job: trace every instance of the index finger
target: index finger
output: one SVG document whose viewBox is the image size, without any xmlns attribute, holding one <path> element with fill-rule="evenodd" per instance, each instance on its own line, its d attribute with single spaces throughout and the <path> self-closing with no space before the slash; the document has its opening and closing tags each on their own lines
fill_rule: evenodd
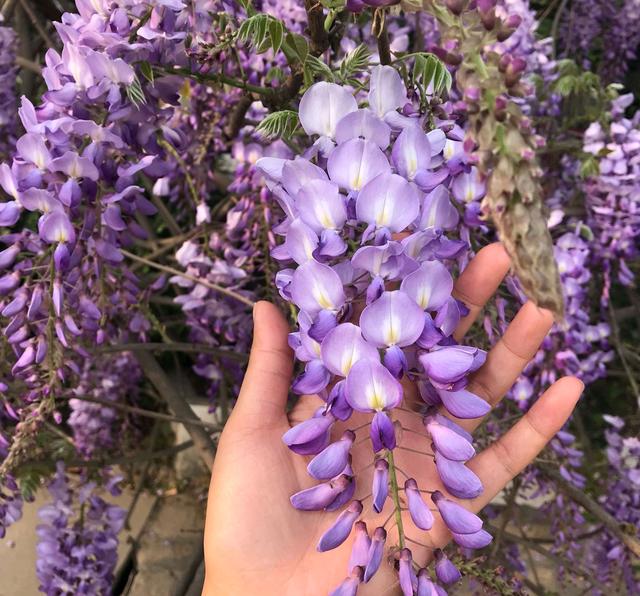
<svg viewBox="0 0 640 596">
<path fill-rule="evenodd" d="M 464 303 L 469 310 L 468 315 L 461 319 L 454 334 L 455 341 L 460 341 L 474 322 L 486 303 L 496 291 L 509 271 L 511 264 L 510 259 L 502 244 L 496 242 L 481 249 L 466 268 L 455 284 L 453 292 L 453 296 Z"/>
</svg>

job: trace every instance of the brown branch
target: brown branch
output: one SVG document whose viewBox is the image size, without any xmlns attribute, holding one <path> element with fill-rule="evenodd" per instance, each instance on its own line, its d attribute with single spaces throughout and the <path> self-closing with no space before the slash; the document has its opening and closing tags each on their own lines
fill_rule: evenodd
<svg viewBox="0 0 640 596">
<path fill-rule="evenodd" d="M 611 326 L 612 334 L 611 334 L 615 349 L 618 354 L 629 383 L 636 400 L 636 404 L 640 409 L 640 388 L 635 378 L 634 373 L 628 361 L 625 353 L 625 349 L 622 343 L 620 335 L 620 330 L 616 319 L 616 315 L 610 300 L 609 303 L 609 317 Z"/>
<path fill-rule="evenodd" d="M 194 425 L 185 421 L 185 427 L 192 439 L 201 458 L 207 467 L 211 469 L 215 457 L 216 447 L 209 434 L 195 421 L 199 420 L 189 405 L 155 358 L 150 352 L 140 351 L 136 353 L 136 357 L 146 376 L 166 403 L 171 411 L 178 417 L 194 421 Z"/>
<path fill-rule="evenodd" d="M 580 567 L 574 562 L 558 553 L 553 553 L 536 543 L 516 535 L 509 532 L 503 532 L 504 539 L 510 542 L 523 545 L 555 563 L 560 563 L 568 568 L 572 570 L 584 579 L 605 593 L 607 592 L 607 588 L 588 572 Z M 485 527 L 492 532 L 496 532 L 497 528 L 485 523 Z"/>
<path fill-rule="evenodd" d="M 144 453 L 147 458 L 143 463 L 140 473 L 135 492 L 130 503 L 124 523 L 124 527 L 127 531 L 131 529 L 130 523 L 134 510 L 143 491 L 146 480 L 153 460 L 149 457 L 154 451 L 158 438 L 160 425 L 156 422 L 153 426 L 148 446 Z"/>
<path fill-rule="evenodd" d="M 29 0 L 19 0 L 21 6 L 27 15 L 41 37 L 49 48 L 55 48 L 55 45 L 51 38 L 42 24 L 39 19 L 33 8 L 30 4 Z"/>
<path fill-rule="evenodd" d="M 122 249 L 121 253 L 132 260 L 137 261 L 151 267 L 189 280 L 206 287 L 212 290 L 237 300 L 251 307 L 254 307 L 254 302 L 242 295 L 232 290 L 193 276 L 171 267 L 160 264 Z"/>
<path fill-rule="evenodd" d="M 308 29 L 311 43 L 310 48 L 311 53 L 315 56 L 319 56 L 329 48 L 329 38 L 327 33 L 324 28 L 324 14 L 322 4 L 317 0 L 305 0 L 305 9 L 307 13 Z"/>
<path fill-rule="evenodd" d="M 27 69 L 36 74 L 41 75 L 42 69 L 40 65 L 33 61 L 21 56 L 16 56 L 16 64 L 21 68 Z"/>
<path fill-rule="evenodd" d="M 132 413 L 145 417 L 184 424 L 195 425 L 210 429 L 212 431 L 221 431 L 219 424 L 205 422 L 199 419 L 187 418 L 175 416 L 124 404 L 87 396 L 69 395 L 68 399 L 77 399 L 84 402 L 93 403 L 107 407 Z"/>
<path fill-rule="evenodd" d="M 222 358 L 226 358 L 243 363 L 247 361 L 247 355 L 220 349 L 204 344 L 196 344 L 177 342 L 168 343 L 158 342 L 150 342 L 148 343 L 125 343 L 102 346 L 93 351 L 96 353 L 112 353 L 124 351 L 138 351 L 142 350 L 151 351 L 162 351 L 177 352 L 194 353 L 198 354 L 203 353 L 214 355 Z"/>
<path fill-rule="evenodd" d="M 13 14 L 17 0 L 5 0 L 3 4 L 0 12 L 5 22 L 9 21 Z"/>
<path fill-rule="evenodd" d="M 563 478 L 561 474 L 556 470 L 548 466 L 539 466 L 540 470 L 557 484 L 560 489 L 575 502 L 580 505 L 600 521 L 605 527 L 612 534 L 626 546 L 635 556 L 640 557 L 640 540 L 624 531 L 616 519 L 588 495 L 575 487 Z"/>
<path fill-rule="evenodd" d="M 177 445 L 156 451 L 152 453 L 140 453 L 135 455 L 118 457 L 110 460 L 94 459 L 95 460 L 76 459 L 64 460 L 67 467 L 71 468 L 76 467 L 101 468 L 112 466 L 121 466 L 159 458 L 169 457 L 194 446 L 193 440 L 188 440 Z M 56 464 L 56 460 L 36 460 L 23 463 L 25 467 L 34 464 L 53 468 Z"/>
<path fill-rule="evenodd" d="M 380 64 L 385 65 L 391 64 L 392 60 L 386 20 L 383 21 L 382 27 L 377 37 L 377 44 Z"/>
<path fill-rule="evenodd" d="M 243 126 L 244 126 L 246 114 L 253 102 L 253 97 L 249 94 L 245 94 L 241 96 L 231 112 L 228 122 L 224 129 L 225 136 L 230 140 L 234 140 Z"/>
<path fill-rule="evenodd" d="M 507 525 L 510 519 L 516 503 L 516 499 L 521 485 L 521 478 L 517 477 L 514 481 L 513 485 L 511 488 L 506 506 L 502 514 L 502 518 L 489 555 L 487 560 L 491 561 L 496 555 L 498 551 Z"/>
</svg>

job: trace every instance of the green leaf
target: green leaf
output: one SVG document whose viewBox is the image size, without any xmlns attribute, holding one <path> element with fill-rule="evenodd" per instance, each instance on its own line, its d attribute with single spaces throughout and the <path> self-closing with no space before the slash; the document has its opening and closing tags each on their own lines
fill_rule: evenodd
<svg viewBox="0 0 640 596">
<path fill-rule="evenodd" d="M 304 65 L 305 71 L 308 70 L 310 74 L 310 79 L 321 78 L 332 82 L 334 81 L 334 77 L 333 73 L 327 64 L 320 59 L 312 55 L 308 55 Z"/>
<path fill-rule="evenodd" d="M 580 168 L 580 176 L 584 179 L 599 175 L 599 161 L 595 155 L 588 155 L 582 162 Z"/>
<path fill-rule="evenodd" d="M 153 69 L 151 65 L 148 61 L 144 61 L 140 63 L 140 71 L 145 78 L 153 85 L 154 83 L 154 76 Z"/>
<path fill-rule="evenodd" d="M 553 90 L 558 93 L 564 97 L 566 97 L 573 93 L 576 88 L 577 82 L 577 78 L 572 75 L 567 75 L 559 78 L 553 85 Z"/>
<path fill-rule="evenodd" d="M 247 13 L 248 16 L 252 16 L 256 14 L 256 10 L 253 6 L 253 4 L 252 0 L 238 0 L 239 3 L 244 9 Z"/>
<path fill-rule="evenodd" d="M 370 52 L 368 48 L 365 44 L 361 44 L 348 53 L 342 62 L 340 66 L 339 76 L 342 82 L 346 82 L 357 74 L 366 69 L 369 63 L 370 56 Z"/>
<path fill-rule="evenodd" d="M 136 75 L 134 75 L 134 78 L 131 84 L 126 87 L 126 93 L 128 98 L 134 105 L 137 108 L 146 103 L 146 98 L 143 91 L 140 81 Z"/>
<path fill-rule="evenodd" d="M 285 29 L 284 24 L 278 20 L 274 20 L 269 23 L 269 34 L 271 41 L 271 46 L 274 52 L 274 53 L 279 51 L 281 47 L 283 42 Z"/>
<path fill-rule="evenodd" d="M 267 72 L 265 76 L 265 82 L 270 83 L 274 81 L 282 81 L 285 79 L 285 75 L 284 71 L 280 68 L 275 66 L 270 68 Z"/>
<path fill-rule="evenodd" d="M 264 138 L 270 140 L 278 138 L 289 139 L 295 132 L 299 125 L 298 113 L 290 109 L 276 112 L 270 114 L 263 119 L 255 130 Z"/>
<path fill-rule="evenodd" d="M 282 46 L 282 50 L 286 57 L 290 65 L 297 63 L 304 65 L 306 61 L 309 51 L 308 41 L 303 36 L 294 33 L 288 32 L 285 36 Z"/>
<path fill-rule="evenodd" d="M 413 81 L 415 85 L 419 87 L 425 96 L 436 95 L 441 96 L 446 94 L 450 91 L 452 84 L 452 76 L 442 61 L 436 55 L 429 53 L 417 53 L 415 57 L 413 71 Z"/>
<path fill-rule="evenodd" d="M 52 469 L 43 463 L 31 462 L 19 468 L 17 472 L 17 479 L 22 497 L 26 500 L 32 500 L 43 481 L 51 475 Z"/>
<path fill-rule="evenodd" d="M 590 227 L 583 222 L 579 222 L 577 231 L 579 236 L 590 242 L 595 238 L 594 234 Z"/>
<path fill-rule="evenodd" d="M 282 22 L 269 14 L 259 13 L 252 16 L 242 23 L 238 31 L 238 39 L 243 42 L 253 47 L 258 54 L 263 53 L 271 48 L 276 52 L 281 48 L 286 28 Z"/>
</svg>

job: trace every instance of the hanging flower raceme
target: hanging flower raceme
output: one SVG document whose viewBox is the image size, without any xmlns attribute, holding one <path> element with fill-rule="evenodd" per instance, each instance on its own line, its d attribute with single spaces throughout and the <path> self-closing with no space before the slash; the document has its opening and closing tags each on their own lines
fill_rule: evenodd
<svg viewBox="0 0 640 596">
<path fill-rule="evenodd" d="M 354 594 L 359 582 L 371 579 L 389 546 L 383 526 L 369 534 L 361 518 L 366 504 L 354 499 L 356 480 L 350 461 L 358 430 L 351 421 L 354 414 L 367 418 L 373 468 L 372 507 L 376 513 L 384 508 L 391 490 L 398 491 L 392 454 L 403 439 L 397 408 L 407 407 L 405 383 L 417 383 L 427 415 L 424 421 L 425 436 L 432 439 L 436 468 L 447 491 L 459 498 L 474 498 L 482 492 L 481 482 L 465 464 L 475 453 L 470 435 L 450 419 L 446 413 L 467 419 L 484 415 L 489 405 L 466 389 L 468 375 L 484 363 L 484 351 L 458 344 L 451 336 L 466 308 L 452 297 L 453 281 L 450 270 L 467 245 L 444 234 L 458 225 L 459 215 L 444 184 L 451 176 L 442 156 L 447 137 L 439 128 L 425 133 L 423 118 L 407 117 L 398 110 L 409 103 L 404 85 L 393 67 L 377 66 L 372 69 L 367 107 L 361 107 L 349 88 L 326 82 L 311 85 L 300 101 L 300 120 L 307 134 L 320 136 L 306 154 L 292 159 L 265 157 L 257 162 L 285 216 L 273 229 L 283 240 L 271 253 L 286 266 L 275 277 L 280 294 L 297 308 L 298 330 L 291 334 L 290 343 L 305 369 L 292 386 L 297 393 L 316 393 L 326 402 L 313 416 L 285 433 L 284 442 L 297 453 L 315 456 L 308 465 L 309 475 L 323 482 L 292 496 L 292 504 L 300 510 L 343 510 L 317 545 L 321 552 L 341 545 L 355 528 L 356 534 L 348 577 L 335 594 Z M 439 493 L 433 493 L 436 510 L 459 544 L 474 549 L 485 545 L 490 539 L 479 518 Z M 435 518 L 415 479 L 408 479 L 404 489 L 411 519 L 417 528 L 428 532 Z M 416 576 L 411 565 L 411 551 L 403 549 L 399 556 L 400 581 L 405 594 L 442 590 L 426 575 Z M 454 581 L 455 566 L 440 554 L 438 578 L 445 582 Z M 343 430 L 332 442 L 332 428 Z"/>
<path fill-rule="evenodd" d="M 67 594 L 101 594 L 110 592 L 113 582 L 113 575 L 117 561 L 118 534 L 124 525 L 126 511 L 120 507 L 108 503 L 97 494 L 95 483 L 82 478 L 82 487 L 73 486 L 63 464 L 59 463 L 54 477 L 48 487 L 52 501 L 40 508 L 39 516 L 42 521 L 37 530 L 39 540 L 37 547 L 38 556 L 37 575 L 40 582 L 40 591 L 48 595 Z M 118 486 L 120 477 L 110 477 L 105 484 L 106 489 L 114 496 L 120 493 Z M 73 504 L 75 500 L 82 511 L 74 511 Z"/>
<path fill-rule="evenodd" d="M 99 0 L 90 3 L 78 2 L 78 14 L 65 14 L 56 27 L 62 42 L 62 52 L 49 49 L 43 74 L 47 89 L 38 108 L 25 97 L 18 112 L 26 133 L 17 140 L 12 162 L 0 165 L 0 184 L 7 195 L 0 205 L 0 226 L 14 229 L 2 236 L 0 293 L 4 335 L 10 344 L 6 369 L 0 374 L 23 393 L 13 404 L 21 419 L 38 420 L 52 408 L 53 399 L 43 399 L 59 392 L 60 386 L 80 371 L 80 359 L 87 358 L 86 346 L 110 342 L 128 333 L 143 341 L 151 325 L 140 307 L 145 298 L 139 279 L 124 261 L 123 250 L 148 236 L 138 220 L 157 212 L 138 182 L 144 171 L 153 180 L 174 167 L 160 140 L 179 147 L 184 137 L 166 126 L 178 101 L 179 79 L 159 73 L 153 84 L 141 83 L 135 68 L 144 59 L 161 69 L 185 63 L 185 41 L 190 15 L 181 1 L 154 6 L 123 0 L 109 3 Z M 116 318 L 120 329 L 113 329 Z"/>
</svg>

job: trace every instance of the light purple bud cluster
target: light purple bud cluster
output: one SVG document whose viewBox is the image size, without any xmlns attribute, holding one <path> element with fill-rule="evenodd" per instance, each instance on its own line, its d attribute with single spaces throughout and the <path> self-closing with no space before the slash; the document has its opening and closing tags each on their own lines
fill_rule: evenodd
<svg viewBox="0 0 640 596">
<path fill-rule="evenodd" d="M 4 160 L 13 149 L 17 132 L 16 76 L 17 74 L 16 59 L 17 38 L 14 31 L 9 27 L 1 26 L 0 31 L 0 155 Z"/>
<path fill-rule="evenodd" d="M 589 216 L 587 223 L 594 234 L 598 246 L 595 252 L 604 270 L 605 282 L 602 298 L 604 304 L 608 304 L 610 287 L 614 273 L 621 284 L 629 286 L 634 283 L 634 275 L 627 263 L 640 255 L 640 202 L 637 197 L 640 190 L 640 111 L 631 118 L 625 118 L 624 111 L 633 101 L 633 96 L 629 94 L 616 99 L 613 107 L 614 115 L 608 129 L 604 129 L 600 123 L 593 123 L 584 134 L 584 151 L 599 157 L 599 174 L 588 180 L 585 186 Z"/>
<path fill-rule="evenodd" d="M 317 393 L 327 403 L 309 419 L 288 430 L 283 440 L 294 452 L 314 456 L 308 466 L 309 474 L 323 482 L 290 497 L 296 508 L 335 510 L 347 506 L 319 541 L 318 550 L 325 551 L 344 543 L 363 511 L 363 504 L 354 498 L 356 479 L 349 460 L 357 432 L 348 429 L 332 440 L 332 428 L 348 428 L 353 412 L 367 415 L 374 468 L 372 494 L 374 511 L 382 511 L 389 494 L 390 455 L 401 440 L 394 413 L 406 397 L 401 378 L 417 383 L 427 414 L 424 428 L 432 439 L 436 468 L 447 491 L 460 498 L 474 498 L 482 492 L 481 480 L 464 464 L 475 454 L 470 435 L 438 409 L 463 419 L 484 416 L 490 405 L 466 389 L 468 375 L 482 365 L 486 356 L 481 350 L 457 344 L 452 335 L 466 308 L 452 297 L 453 279 L 449 269 L 468 248 L 465 242 L 447 237 L 444 232 L 456 228 L 460 216 L 445 184 L 451 176 L 442 154 L 448 141 L 442 129 L 425 132 L 422 118 L 406 117 L 397 110 L 407 105 L 407 92 L 395 69 L 379 65 L 372 70 L 366 108 L 361 106 L 348 88 L 325 82 L 311 86 L 300 101 L 300 121 L 307 134 L 319 136 L 304 156 L 288 159 L 266 157 L 256 162 L 286 217 L 273 228 L 284 240 L 271 252 L 274 258 L 290 266 L 278 272 L 276 282 L 281 295 L 297 307 L 299 330 L 290 335 L 290 344 L 305 368 L 292 385 L 297 394 Z M 432 500 L 458 545 L 479 549 L 491 540 L 478 517 L 437 492 Z M 352 560 L 359 562 L 337 593 L 348 593 L 359 580 L 368 581 L 378 567 L 382 541 L 364 534 L 367 529 L 359 522 Z M 411 517 L 418 529 L 430 530 L 435 518 L 412 478 L 403 487 Z M 412 555 L 405 548 L 399 559 L 401 585 L 418 587 L 418 580 L 406 559 Z M 477 197 L 479 180 L 456 179 L 463 201 Z M 451 569 L 442 571 L 442 577 L 452 578 Z"/>
<path fill-rule="evenodd" d="M 607 424 L 605 435 L 607 446 L 606 452 L 608 469 L 602 476 L 604 484 L 601 502 L 608 512 L 621 524 L 629 528 L 640 528 L 640 500 L 638 488 L 640 484 L 640 440 L 636 433 L 626 428 L 626 423 L 620 417 L 605 415 L 604 419 Z M 617 576 L 622 576 L 627 592 L 631 594 L 640 591 L 640 578 L 634 570 L 633 556 L 618 539 L 606 533 L 602 540 L 598 540 L 588 554 L 593 560 L 592 567 L 598 570 L 598 578 L 604 582 L 615 582 Z"/>
<path fill-rule="evenodd" d="M 154 180 L 176 166 L 157 141 L 160 136 L 179 147 L 182 137 L 166 126 L 177 103 L 178 80 L 160 74 L 151 86 L 141 83 L 134 65 L 145 59 L 160 65 L 185 63 L 185 41 L 190 15 L 181 2 L 161 3 L 153 7 L 126 0 L 115 2 L 78 0 L 78 14 L 66 13 L 56 27 L 62 42 L 62 53 L 49 49 L 43 74 L 47 89 L 38 109 L 25 97 L 18 112 L 26 133 L 17 140 L 12 163 L 0 165 L 0 183 L 8 199 L 0 204 L 0 226 L 10 229 L 0 239 L 5 247 L 0 253 L 0 309 L 8 351 L 6 374 L 22 394 L 24 403 L 16 404 L 17 415 L 25 404 L 37 402 L 59 390 L 59 386 L 80 371 L 80 361 L 87 357 L 85 342 L 95 345 L 122 339 L 126 334 L 144 340 L 151 326 L 140 306 L 145 296 L 139 279 L 125 263 L 121 249 L 148 237 L 138 220 L 157 212 L 138 183 L 143 171 Z M 162 279 L 157 286 L 151 283 L 146 291 L 151 293 L 163 285 Z M 139 87 L 137 99 L 129 93 L 132 87 Z"/>
<path fill-rule="evenodd" d="M 186 241 L 176 252 L 176 260 L 191 278 L 201 279 L 228 289 L 251 300 L 271 297 L 267 293 L 270 281 L 262 285 L 264 292 L 255 287 L 255 280 L 268 275 L 264 256 L 275 244 L 275 238 L 269 228 L 272 208 L 269 191 L 264 187 L 262 175 L 255 167 L 255 162 L 264 155 L 290 155 L 290 151 L 281 143 L 275 143 L 267 147 L 254 143 L 245 144 L 237 142 L 233 144 L 232 155 L 236 162 L 235 177 L 228 189 L 238 201 L 227 211 L 225 226 L 218 232 L 209 233 L 206 228 L 194 238 Z M 185 291 L 173 300 L 182 307 L 190 333 L 190 341 L 242 354 L 248 352 L 251 340 L 251 313 L 246 304 L 231 297 L 226 296 L 184 277 L 174 276 L 169 280 Z M 194 371 L 208 381 L 208 393 L 212 402 L 217 400 L 221 385 L 232 385 L 236 394 L 244 372 L 244 363 L 233 358 L 233 353 L 228 359 L 223 355 L 212 356 L 202 353 L 197 355 Z"/>
<path fill-rule="evenodd" d="M 2 484 L 0 484 L 0 539 L 5 537 L 7 528 L 17 521 L 22 517 L 23 501 L 20 490 L 13 476 L 7 475 L 2 480 Z"/>
<path fill-rule="evenodd" d="M 68 423 L 72 430 L 75 446 L 81 455 L 88 458 L 97 453 L 105 454 L 119 447 L 123 434 L 133 441 L 138 432 L 121 410 L 112 408 L 107 405 L 88 401 L 82 398 L 94 399 L 121 404 L 135 404 L 139 396 L 142 377 L 141 371 L 134 357 L 130 352 L 101 358 L 99 368 L 93 363 L 87 362 L 77 385 L 72 392 L 73 397 L 69 400 L 70 413 Z"/>
<path fill-rule="evenodd" d="M 108 504 L 96 492 L 96 483 L 84 480 L 78 488 L 73 487 L 63 465 L 59 463 L 54 477 L 48 487 L 52 501 L 39 509 L 39 516 L 43 523 L 36 528 L 39 540 L 37 545 L 38 559 L 36 569 L 41 591 L 49 596 L 64 594 L 101 594 L 110 592 L 113 584 L 113 574 L 117 560 L 118 533 L 123 527 L 126 511 L 118 506 Z M 121 479 L 113 476 L 105 485 L 112 495 L 118 494 L 117 482 Z M 73 509 L 74 500 L 84 510 L 82 515 Z"/>
</svg>

